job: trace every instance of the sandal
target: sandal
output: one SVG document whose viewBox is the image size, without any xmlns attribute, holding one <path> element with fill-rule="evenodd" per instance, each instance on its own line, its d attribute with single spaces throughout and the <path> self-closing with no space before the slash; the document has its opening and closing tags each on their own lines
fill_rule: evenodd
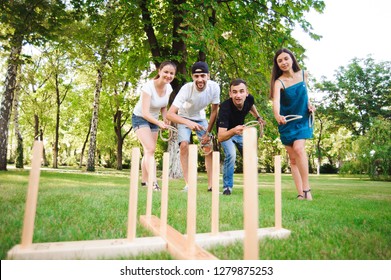
<svg viewBox="0 0 391 280">
<path fill-rule="evenodd" d="M 310 189 L 306 190 L 303 190 L 304 195 L 304 199 L 308 199 L 308 193 L 312 190 Z M 311 198 L 312 200 L 312 197 Z"/>
<path fill-rule="evenodd" d="M 153 185 L 153 191 L 161 191 L 161 190 L 157 182 L 154 182 Z"/>
<path fill-rule="evenodd" d="M 297 199 L 299 200 L 303 200 L 304 198 L 304 196 L 299 194 L 298 196 L 297 194 Z"/>
</svg>

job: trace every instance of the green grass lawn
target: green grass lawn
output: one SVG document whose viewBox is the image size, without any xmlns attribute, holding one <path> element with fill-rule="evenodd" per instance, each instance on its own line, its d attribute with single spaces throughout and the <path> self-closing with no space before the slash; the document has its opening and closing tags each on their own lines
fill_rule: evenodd
<svg viewBox="0 0 391 280">
<path fill-rule="evenodd" d="M 290 238 L 277 240 L 265 239 L 260 242 L 259 259 L 282 260 L 292 259 L 303 260 L 375 260 L 391 260 L 391 183 L 372 181 L 364 178 L 342 177 L 335 175 L 311 175 L 310 180 L 314 201 L 298 201 L 292 179 L 289 174 L 282 174 L 282 207 L 283 227 L 292 231 Z M 61 169 L 59 170 L 42 170 L 41 175 L 33 242 L 51 242 L 85 240 L 126 238 L 129 191 L 129 171 L 101 171 L 90 173 Z M 0 173 L 0 259 L 6 259 L 7 253 L 13 246 L 20 243 L 28 181 L 28 171 L 11 170 Z M 243 229 L 243 174 L 235 174 L 235 186 L 232 196 L 220 196 L 220 231 Z M 182 179 L 170 180 L 168 223 L 180 232 L 185 233 L 186 225 L 187 194 L 180 191 L 184 184 Z M 274 174 L 259 174 L 259 227 L 274 227 Z M 211 193 L 207 192 L 206 175 L 201 172 L 198 176 L 197 211 L 197 233 L 210 232 L 211 202 Z M 227 247 L 217 246 L 209 251 L 221 259 L 243 259 L 243 245 L 239 242 Z M 139 188 L 138 214 L 145 214 L 146 188 Z M 160 193 L 153 193 L 153 214 L 160 216 Z M 168 252 L 138 257 L 136 259 L 172 259 Z M 136 236 L 153 236 L 138 223 Z"/>
</svg>

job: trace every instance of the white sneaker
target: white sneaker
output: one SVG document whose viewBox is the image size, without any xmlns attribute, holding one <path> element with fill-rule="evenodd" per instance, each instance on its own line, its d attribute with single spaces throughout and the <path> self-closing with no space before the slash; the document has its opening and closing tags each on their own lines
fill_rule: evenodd
<svg viewBox="0 0 391 280">
<path fill-rule="evenodd" d="M 186 186 L 182 189 L 182 192 L 187 192 L 188 190 L 188 185 L 184 185 Z"/>
</svg>

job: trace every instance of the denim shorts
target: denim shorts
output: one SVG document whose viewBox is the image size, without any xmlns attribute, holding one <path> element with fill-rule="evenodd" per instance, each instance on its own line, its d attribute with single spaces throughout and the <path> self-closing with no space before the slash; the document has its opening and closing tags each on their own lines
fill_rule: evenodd
<svg viewBox="0 0 391 280">
<path fill-rule="evenodd" d="M 182 124 L 178 124 L 178 141 L 179 145 L 182 141 L 185 141 L 190 142 L 191 130 L 186 125 Z M 191 120 L 205 127 L 205 130 L 199 131 L 195 131 L 198 138 L 198 141 L 206 132 L 206 130 L 208 126 L 208 122 L 204 119 L 205 120 L 197 121 Z"/>
<path fill-rule="evenodd" d="M 149 127 L 152 132 L 157 132 L 159 131 L 159 127 L 155 124 L 149 122 L 142 117 L 138 116 L 137 116 L 134 114 L 132 114 L 132 124 L 134 131 L 142 127 Z"/>
</svg>

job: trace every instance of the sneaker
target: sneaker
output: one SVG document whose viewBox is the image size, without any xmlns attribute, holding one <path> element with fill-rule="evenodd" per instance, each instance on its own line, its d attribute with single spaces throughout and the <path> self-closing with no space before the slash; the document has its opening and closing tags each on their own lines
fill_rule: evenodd
<svg viewBox="0 0 391 280">
<path fill-rule="evenodd" d="M 231 195 L 231 191 L 230 188 L 225 188 L 223 192 L 223 195 Z"/>
<path fill-rule="evenodd" d="M 157 182 L 154 182 L 153 185 L 153 190 L 156 191 L 161 191 L 161 190 Z"/>
<path fill-rule="evenodd" d="M 184 185 L 186 186 L 182 189 L 182 192 L 187 192 L 188 190 L 188 185 Z"/>
</svg>

